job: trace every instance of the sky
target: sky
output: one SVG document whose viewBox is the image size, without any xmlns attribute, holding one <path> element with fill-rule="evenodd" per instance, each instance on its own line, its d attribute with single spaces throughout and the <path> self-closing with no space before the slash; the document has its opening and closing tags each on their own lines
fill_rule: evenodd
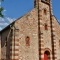
<svg viewBox="0 0 60 60">
<path fill-rule="evenodd" d="M 11 23 L 12 22 L 18 18 L 26 14 L 34 8 L 34 0 L 4 0 L 4 3 L 3 1 L 1 6 L 5 7 L 4 8 L 4 9 L 3 13 L 5 17 L 3 18 L 4 19 L 0 18 L 0 29 L 1 30 Z M 53 12 L 53 13 L 56 17 L 58 20 L 59 22 L 60 20 L 60 0 L 52 0 Z"/>
<path fill-rule="evenodd" d="M 52 0 L 53 12 L 53 13 L 60 23 L 60 0 Z"/>
</svg>

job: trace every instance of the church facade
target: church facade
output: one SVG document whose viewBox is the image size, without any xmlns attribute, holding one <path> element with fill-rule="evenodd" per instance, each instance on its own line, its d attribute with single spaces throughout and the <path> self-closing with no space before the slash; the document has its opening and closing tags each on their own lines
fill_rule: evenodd
<svg viewBox="0 0 60 60">
<path fill-rule="evenodd" d="M 60 25 L 56 18 L 53 14 L 52 8 L 52 4 L 51 0 L 34 0 L 34 9 L 33 9 L 28 13 L 22 17 L 17 19 L 17 20 L 13 22 L 1 31 L 0 32 L 0 60 L 60 60 Z"/>
</svg>

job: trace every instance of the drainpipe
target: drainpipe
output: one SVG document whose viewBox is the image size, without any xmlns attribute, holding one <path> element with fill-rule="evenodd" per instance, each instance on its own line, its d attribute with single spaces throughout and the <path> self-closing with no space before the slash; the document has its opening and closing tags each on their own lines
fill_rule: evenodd
<svg viewBox="0 0 60 60">
<path fill-rule="evenodd" d="M 50 2 L 50 9 L 49 7 L 50 11 L 50 18 L 51 30 L 51 38 L 52 50 L 52 59 L 55 60 L 54 49 L 54 44 L 53 33 L 53 28 L 52 23 L 53 25 L 52 20 L 52 16 L 51 5 L 51 0 Z"/>
<path fill-rule="evenodd" d="M 38 38 L 39 50 L 39 60 L 41 60 L 41 35 L 40 24 L 40 15 L 39 4 L 39 0 L 37 0 L 37 5 L 38 3 L 37 7 L 38 11 Z"/>
</svg>

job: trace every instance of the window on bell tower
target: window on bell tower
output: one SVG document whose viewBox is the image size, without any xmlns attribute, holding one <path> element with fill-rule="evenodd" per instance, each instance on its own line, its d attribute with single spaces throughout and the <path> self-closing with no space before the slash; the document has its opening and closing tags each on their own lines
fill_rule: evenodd
<svg viewBox="0 0 60 60">
<path fill-rule="evenodd" d="M 46 22 L 45 25 L 45 30 L 48 30 L 48 27 Z"/>
<path fill-rule="evenodd" d="M 50 0 L 40 0 L 45 3 L 50 3 Z"/>
<path fill-rule="evenodd" d="M 47 9 L 46 8 L 43 10 L 45 16 L 46 14 L 47 16 Z"/>
</svg>

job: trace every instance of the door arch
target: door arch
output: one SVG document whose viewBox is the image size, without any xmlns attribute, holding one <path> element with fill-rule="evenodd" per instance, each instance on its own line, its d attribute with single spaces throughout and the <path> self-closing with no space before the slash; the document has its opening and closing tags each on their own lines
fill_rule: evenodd
<svg viewBox="0 0 60 60">
<path fill-rule="evenodd" d="M 50 52 L 49 51 L 45 51 L 44 54 L 44 60 L 50 60 Z"/>
</svg>

